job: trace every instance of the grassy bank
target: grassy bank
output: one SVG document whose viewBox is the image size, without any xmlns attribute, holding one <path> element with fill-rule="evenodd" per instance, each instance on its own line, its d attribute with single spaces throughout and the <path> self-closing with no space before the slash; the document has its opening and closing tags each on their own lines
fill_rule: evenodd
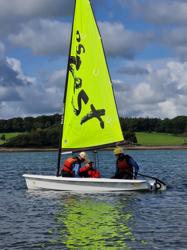
<svg viewBox="0 0 187 250">
<path fill-rule="evenodd" d="M 136 135 L 138 143 L 139 144 L 143 146 L 176 146 L 187 145 L 187 137 L 185 136 L 178 136 L 169 134 L 161 133 L 152 133 L 140 132 L 136 132 Z"/>
<path fill-rule="evenodd" d="M 0 133 L 0 145 L 4 144 L 6 142 L 10 139 L 19 135 L 20 134 L 22 133 L 19 132 L 16 132 L 12 133 Z M 5 135 L 5 140 L 1 140 L 2 135 Z"/>
</svg>

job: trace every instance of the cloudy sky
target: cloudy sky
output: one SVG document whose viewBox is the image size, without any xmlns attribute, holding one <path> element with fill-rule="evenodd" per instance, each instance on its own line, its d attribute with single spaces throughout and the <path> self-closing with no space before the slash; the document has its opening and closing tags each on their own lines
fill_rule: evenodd
<svg viewBox="0 0 187 250">
<path fill-rule="evenodd" d="M 187 0 L 92 0 L 91 1 L 103 40 L 120 115 L 131 117 L 148 117 L 172 118 L 178 115 L 187 115 Z M 74 0 L 0 0 L 0 120 L 15 117 L 35 116 L 45 114 L 61 113 L 69 43 Z"/>
</svg>

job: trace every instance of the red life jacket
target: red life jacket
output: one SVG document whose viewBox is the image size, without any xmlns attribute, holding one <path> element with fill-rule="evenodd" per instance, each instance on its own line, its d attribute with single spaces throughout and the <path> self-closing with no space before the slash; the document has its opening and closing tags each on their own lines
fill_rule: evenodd
<svg viewBox="0 0 187 250">
<path fill-rule="evenodd" d="M 100 178 L 101 176 L 100 172 L 99 171 L 95 169 L 92 169 L 88 171 L 88 177 L 95 178 Z"/>
<path fill-rule="evenodd" d="M 132 171 L 132 167 L 127 163 L 126 159 L 122 159 L 124 160 L 117 160 L 117 166 L 120 171 L 121 172 Z"/>
<path fill-rule="evenodd" d="M 96 178 L 100 178 L 101 176 L 99 171 L 95 169 L 92 168 L 92 164 L 86 164 L 86 165 L 80 168 L 79 170 L 80 176 L 87 177 Z"/>
<path fill-rule="evenodd" d="M 76 160 L 78 159 L 71 157 L 67 159 L 66 159 L 62 167 L 62 171 L 67 172 L 71 174 L 72 174 L 72 177 L 73 175 L 72 168 L 74 163 L 78 161 Z"/>
</svg>

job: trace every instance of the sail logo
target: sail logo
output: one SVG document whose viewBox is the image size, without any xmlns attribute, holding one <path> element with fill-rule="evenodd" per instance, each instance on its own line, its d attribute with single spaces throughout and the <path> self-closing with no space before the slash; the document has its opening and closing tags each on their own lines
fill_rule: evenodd
<svg viewBox="0 0 187 250">
<path fill-rule="evenodd" d="M 86 49 L 84 45 L 82 43 L 82 37 L 78 29 L 76 32 L 76 55 L 74 56 L 71 55 L 69 59 L 69 65 L 68 69 L 71 74 L 73 78 L 74 83 L 73 86 L 73 92 L 74 94 L 71 102 L 73 111 L 76 116 L 81 116 L 81 119 L 80 124 L 82 125 L 90 120 L 95 118 L 97 119 L 99 123 L 101 128 L 104 129 L 104 122 L 102 118 L 105 114 L 105 109 L 97 109 L 94 105 L 93 103 L 89 104 L 89 97 L 84 89 L 83 78 L 79 77 L 79 71 L 83 62 L 82 58 L 81 58 L 83 54 L 86 54 Z M 90 109 L 90 112 L 85 115 L 81 114 L 83 106 L 84 105 L 89 105 Z M 91 83 L 86 83 L 89 84 Z"/>
<path fill-rule="evenodd" d="M 100 70 L 99 69 L 95 69 L 91 72 L 93 72 L 93 76 L 97 77 L 100 73 Z"/>
</svg>

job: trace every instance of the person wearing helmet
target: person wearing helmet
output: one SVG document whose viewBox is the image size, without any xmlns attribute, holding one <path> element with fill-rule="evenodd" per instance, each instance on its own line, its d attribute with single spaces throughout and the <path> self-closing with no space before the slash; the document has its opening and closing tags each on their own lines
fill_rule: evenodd
<svg viewBox="0 0 187 250">
<path fill-rule="evenodd" d="M 114 154 L 116 157 L 116 170 L 115 175 L 111 178 L 120 179 L 136 179 L 138 173 L 139 167 L 138 165 L 130 155 L 124 154 L 123 149 L 120 147 L 116 147 L 114 150 Z"/>
<path fill-rule="evenodd" d="M 65 160 L 63 164 L 61 169 L 61 173 L 62 177 L 79 177 L 79 170 L 81 167 L 82 163 L 84 163 L 88 161 L 87 154 L 84 152 L 80 152 L 77 157 L 70 157 Z"/>
</svg>

